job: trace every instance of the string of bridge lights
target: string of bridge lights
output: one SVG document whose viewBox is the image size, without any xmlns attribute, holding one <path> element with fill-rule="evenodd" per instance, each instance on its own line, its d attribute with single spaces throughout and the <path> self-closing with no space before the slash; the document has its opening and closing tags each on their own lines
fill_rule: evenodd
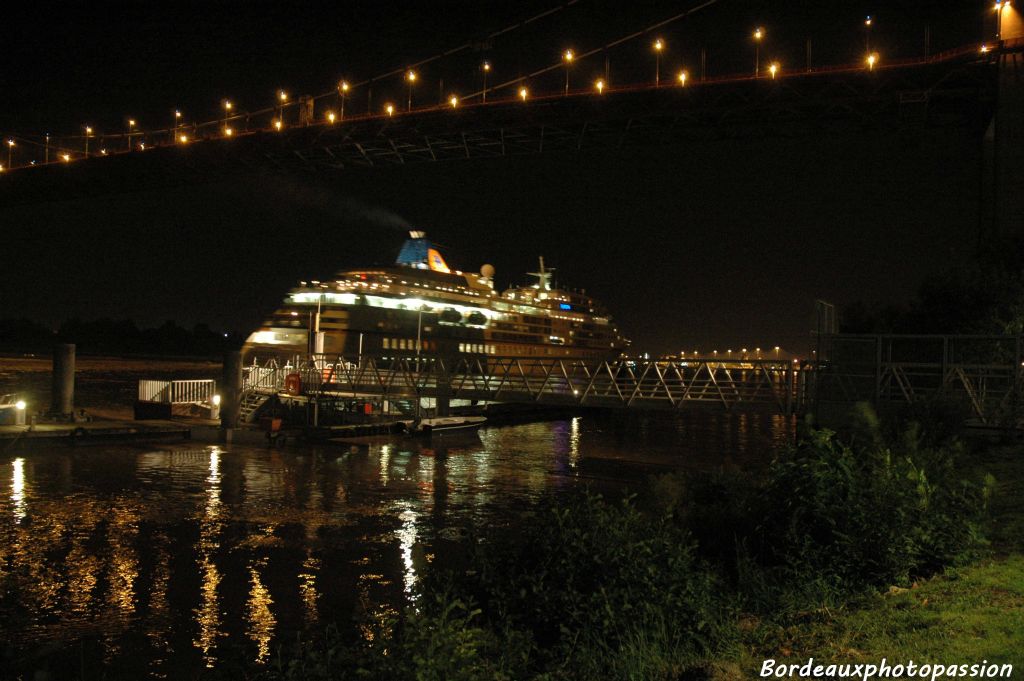
<svg viewBox="0 0 1024 681">
<path fill-rule="evenodd" d="M 221 99 L 222 117 L 201 123 L 184 124 L 182 110 L 174 109 L 174 126 L 146 132 L 140 129 L 136 119 L 127 117 L 125 132 L 98 135 L 90 124 L 82 127 L 83 134 L 62 136 L 62 139 L 83 140 L 84 149 L 50 145 L 51 135 L 45 134 L 42 141 L 22 136 L 6 137 L 7 164 L 0 163 L 0 173 L 13 168 L 13 149 L 21 143 L 45 150 L 44 164 L 67 163 L 84 158 L 147 150 L 146 135 L 166 135 L 171 144 L 149 144 L 149 148 L 156 146 L 185 145 L 205 139 L 230 139 L 240 133 L 235 128 L 239 119 L 246 119 L 245 133 L 272 130 L 279 133 L 286 128 L 284 107 L 294 105 L 307 108 L 308 114 L 300 113 L 300 125 L 322 124 L 333 125 L 345 121 L 345 104 L 353 90 L 400 75 L 407 86 L 404 112 L 432 111 L 444 108 L 456 109 L 468 101 L 479 100 L 479 104 L 487 104 L 489 93 L 517 86 L 514 97 L 490 102 L 527 101 L 532 97 L 527 83 L 541 75 L 564 68 L 563 96 L 592 95 L 601 96 L 613 90 L 605 78 L 598 78 L 585 89 L 571 90 L 571 73 L 573 66 L 581 60 L 599 54 L 606 54 L 610 48 L 655 32 L 659 29 L 714 4 L 720 0 L 707 1 L 676 15 L 599 47 L 580 53 L 570 48 L 561 53 L 560 60 L 526 75 L 488 86 L 487 81 L 494 68 L 492 61 L 484 60 L 478 66 L 483 81 L 481 89 L 463 96 L 451 92 L 443 104 L 413 108 L 413 94 L 421 66 L 471 48 L 472 43 L 466 43 L 402 68 L 358 82 L 340 80 L 335 88 L 319 95 L 294 99 L 283 89 L 277 91 L 274 105 L 257 111 L 240 113 L 230 99 Z M 762 66 L 760 50 L 768 31 L 762 26 L 756 26 L 750 34 L 754 52 L 752 79 L 768 78 L 775 80 L 783 75 L 781 63 L 772 59 Z M 881 63 L 879 53 L 871 49 L 871 31 L 876 20 L 870 15 L 864 19 L 865 55 L 862 68 L 873 72 Z M 648 46 L 654 56 L 654 88 L 662 87 L 662 56 L 669 44 L 663 37 L 655 36 Z M 489 40 L 546 17 L 577 2 L 570 1 L 489 35 Z M 390 118 L 401 112 L 394 101 L 386 101 L 378 114 L 371 109 L 361 115 L 349 116 L 349 121 L 385 117 Z M 340 110 L 326 110 L 321 121 L 313 117 L 315 101 L 336 96 Z M 1011 0 L 997 0 L 992 7 L 997 16 L 996 41 L 1001 40 L 1002 15 L 1011 5 Z M 89 147 L 91 139 L 125 141 L 124 149 L 101 146 L 90 154 Z M 691 81 L 689 71 L 680 68 L 672 76 L 673 87 L 686 87 Z M 273 114 L 269 128 L 248 129 L 249 119 Z M 217 134 L 200 136 L 198 131 L 214 127 Z M 987 53 L 992 48 L 987 44 L 981 44 L 980 53 Z M 34 160 L 18 168 L 38 165 Z M 49 158 L 51 148 L 55 155 L 54 161 Z M 372 88 L 368 96 L 372 108 Z M 633 86 L 619 89 L 637 89 Z"/>
</svg>

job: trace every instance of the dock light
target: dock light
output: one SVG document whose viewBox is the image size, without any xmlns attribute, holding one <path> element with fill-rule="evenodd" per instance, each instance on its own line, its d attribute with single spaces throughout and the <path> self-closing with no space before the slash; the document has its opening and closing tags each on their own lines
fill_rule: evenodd
<svg viewBox="0 0 1024 681">
<path fill-rule="evenodd" d="M 563 53 L 563 60 L 568 63 L 572 63 L 575 57 L 573 50 L 569 49 Z"/>
<path fill-rule="evenodd" d="M 225 136 L 230 137 L 233 135 L 233 129 L 230 127 L 225 127 L 224 132 Z"/>
<path fill-rule="evenodd" d="M 183 144 L 187 143 L 188 141 L 188 136 L 183 134 L 179 136 L 179 142 Z"/>
<path fill-rule="evenodd" d="M 221 403 L 221 396 L 218 394 L 214 394 L 211 398 L 211 404 L 215 406 L 219 406 Z"/>
<path fill-rule="evenodd" d="M 182 114 L 180 110 L 175 110 L 174 114 L 176 119 L 180 119 L 182 116 Z"/>
<path fill-rule="evenodd" d="M 283 90 L 279 90 L 278 95 L 279 100 L 284 103 L 288 101 L 288 97 L 287 93 Z"/>
<path fill-rule="evenodd" d="M 133 128 L 136 124 L 136 120 L 134 119 L 129 119 L 128 122 L 129 128 Z M 230 104 L 229 107 L 230 109 Z"/>
<path fill-rule="evenodd" d="M 85 132 L 87 135 L 91 135 L 93 131 L 93 129 L 89 126 L 85 126 Z"/>
<path fill-rule="evenodd" d="M 342 93 L 346 93 L 349 91 L 350 87 L 349 83 L 346 81 L 341 81 L 340 86 L 340 90 Z"/>
<path fill-rule="evenodd" d="M 769 71 L 773 80 L 775 79 L 776 75 L 779 70 L 779 66 L 777 62 L 773 62 L 769 67 Z"/>
<path fill-rule="evenodd" d="M 603 91 L 605 87 L 605 84 L 603 80 L 600 79 L 596 81 L 595 85 L 596 91 L 597 89 L 598 94 L 603 94 Z"/>
<path fill-rule="evenodd" d="M 982 44 L 980 48 L 980 52 L 983 54 L 987 53 L 989 51 L 989 47 L 985 44 Z"/>
<path fill-rule="evenodd" d="M 871 54 L 869 54 L 866 60 L 869 70 L 873 70 L 874 66 L 878 60 L 878 56 L 875 52 Z"/>
<path fill-rule="evenodd" d="M 411 111 L 413 86 L 417 79 L 417 75 L 415 71 L 410 69 L 407 73 L 405 77 L 408 83 L 407 106 L 407 111 Z"/>
<path fill-rule="evenodd" d="M 528 96 L 528 89 L 525 87 L 521 87 L 519 90 L 518 94 L 520 98 L 525 102 Z"/>
<path fill-rule="evenodd" d="M 332 112 L 328 112 L 326 116 L 329 123 L 333 124 L 335 122 L 336 118 L 335 114 Z"/>
<path fill-rule="evenodd" d="M 141 151 L 144 151 L 146 147 L 145 143 L 143 142 L 144 143 L 140 143 L 139 147 Z"/>
<path fill-rule="evenodd" d="M 677 77 L 678 83 L 679 81 L 680 86 L 685 86 L 688 78 L 688 73 L 684 70 L 685 71 L 680 71 Z"/>
<path fill-rule="evenodd" d="M 392 104 L 388 103 L 385 108 L 385 111 L 388 116 L 393 116 L 394 111 L 394 107 Z"/>
<path fill-rule="evenodd" d="M 459 101 L 457 96 L 452 94 L 449 98 L 449 104 L 450 104 L 452 108 L 456 108 L 458 105 Z"/>
<path fill-rule="evenodd" d="M 282 128 L 282 121 L 279 119 L 274 119 L 273 124 L 274 128 L 279 132 Z"/>
<path fill-rule="evenodd" d="M 100 150 L 100 154 L 105 156 L 106 154 L 107 156 L 107 151 L 105 148 L 101 148 Z"/>
<path fill-rule="evenodd" d="M 491 70 L 491 63 L 488 61 L 483 61 L 480 67 L 483 78 L 483 85 L 481 93 L 481 102 L 486 103 L 487 87 L 487 80 L 488 74 Z"/>
<path fill-rule="evenodd" d="M 3 164 L 0 164 L 0 172 L 2 172 L 4 171 L 4 167 Z"/>
<path fill-rule="evenodd" d="M 23 400 L 18 400 L 15 404 L 15 408 L 22 411 L 26 409 L 26 402 Z"/>
<path fill-rule="evenodd" d="M 65 162 L 69 162 L 71 157 L 70 158 L 70 154 L 64 153 L 61 157 Z"/>
<path fill-rule="evenodd" d="M 753 36 L 755 40 L 760 41 L 764 35 L 764 31 L 762 27 L 759 27 L 755 29 Z"/>
<path fill-rule="evenodd" d="M 230 111 L 233 109 L 233 105 L 231 101 L 227 100 L 224 100 L 223 105 L 226 111 Z"/>
</svg>

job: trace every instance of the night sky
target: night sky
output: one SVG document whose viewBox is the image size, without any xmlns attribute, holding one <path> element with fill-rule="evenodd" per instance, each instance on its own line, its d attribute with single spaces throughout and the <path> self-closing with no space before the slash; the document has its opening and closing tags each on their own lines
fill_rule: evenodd
<svg viewBox="0 0 1024 681">
<path fill-rule="evenodd" d="M 248 331 L 300 279 L 327 278 L 333 271 L 392 262 L 409 224 L 427 230 L 454 266 L 468 271 L 493 262 L 500 286 L 520 282 L 542 254 L 564 284 L 585 289 L 607 304 L 637 351 L 666 352 L 781 345 L 799 353 L 807 350 L 815 300 L 907 302 L 922 278 L 972 254 L 978 233 L 979 131 L 959 128 L 908 134 L 886 129 L 827 131 L 793 137 L 765 134 L 676 145 L 347 171 L 316 179 L 244 173 L 172 187 L 0 207 L 4 267 L 0 273 L 0 317 L 24 316 L 53 324 L 69 317 L 130 317 L 143 324 L 177 321 Z M 422 68 L 415 101 L 437 100 L 441 90 L 467 92 L 478 86 L 477 63 L 488 58 L 495 67 L 492 85 L 552 63 L 566 47 L 582 51 L 654 23 L 699 3 L 604 3 L 585 0 L 487 43 L 486 35 L 557 5 L 551 2 L 174 3 L 35 3 L 6 17 L 0 132 L 26 140 L 47 132 L 69 144 L 84 124 L 114 134 L 130 115 L 144 130 L 166 127 L 178 107 L 189 121 L 216 119 L 223 97 L 250 112 L 270 105 L 279 87 L 296 95 L 329 92 L 341 77 L 358 82 L 470 41 L 476 47 Z M 873 14 L 872 48 L 889 60 L 923 54 L 927 25 L 933 52 L 981 40 L 993 31 L 989 2 L 748 2 L 721 0 L 695 15 L 615 49 L 609 54 L 612 82 L 631 83 L 652 79 L 654 66 L 649 44 L 655 34 L 667 41 L 662 77 L 684 66 L 695 72 L 701 44 L 707 49 L 709 76 L 742 72 L 753 66 L 750 30 L 760 24 L 767 30 L 762 59 L 803 66 L 809 36 L 816 64 L 851 63 L 864 56 L 864 15 Z M 374 102 L 404 101 L 405 85 L 398 76 L 374 85 Z M 604 70 L 603 58 L 574 66 L 573 76 L 585 82 Z M 559 71 L 529 83 L 534 91 L 556 91 L 564 75 Z M 15 164 L 42 152 L 19 143 Z M 350 111 L 367 104 L 353 92 Z"/>
</svg>

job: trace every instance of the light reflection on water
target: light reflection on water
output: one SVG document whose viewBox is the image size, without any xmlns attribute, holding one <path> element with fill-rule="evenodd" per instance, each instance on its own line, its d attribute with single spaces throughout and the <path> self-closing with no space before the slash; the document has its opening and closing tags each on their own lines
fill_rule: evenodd
<svg viewBox="0 0 1024 681">
<path fill-rule="evenodd" d="M 447 546 L 462 539 L 465 525 L 507 524 L 510 515 L 534 498 L 590 483 L 607 492 L 628 485 L 636 490 L 648 474 L 666 470 L 761 465 L 791 432 L 793 422 L 772 415 L 577 416 L 566 420 L 483 429 L 477 439 L 435 443 L 391 439 L 362 449 L 281 450 L 187 445 L 140 448 L 118 446 L 38 451 L 16 457 L 0 457 L 10 491 L 0 526 L 0 576 L 7 588 L 0 595 L 0 634 L 16 652 L 27 677 L 40 668 L 67 677 L 83 662 L 106 666 L 108 679 L 192 676 L 230 660 L 267 661 L 278 643 L 292 640 L 297 632 L 335 622 L 343 626 L 357 615 L 385 624 L 402 600 L 413 599 L 424 561 L 443 560 Z"/>
</svg>

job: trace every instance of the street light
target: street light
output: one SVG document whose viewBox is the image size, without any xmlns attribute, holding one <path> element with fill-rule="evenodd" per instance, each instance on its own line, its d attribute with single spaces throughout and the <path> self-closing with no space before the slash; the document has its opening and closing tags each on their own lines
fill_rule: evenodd
<svg viewBox="0 0 1024 681">
<path fill-rule="evenodd" d="M 688 74 L 684 69 L 678 73 L 677 79 L 680 85 L 681 86 L 685 86 L 688 78 Z"/>
<path fill-rule="evenodd" d="M 329 112 L 325 115 L 329 123 L 332 124 L 335 122 L 336 118 L 335 114 L 333 112 Z"/>
<path fill-rule="evenodd" d="M 528 89 L 524 86 L 519 89 L 518 94 L 521 100 L 525 102 L 528 96 Z"/>
<path fill-rule="evenodd" d="M 181 111 L 176 109 L 174 112 L 174 122 L 171 135 L 172 143 L 177 135 L 179 128 L 182 115 Z"/>
<path fill-rule="evenodd" d="M 755 58 L 754 77 L 757 78 L 759 74 L 759 51 L 760 45 L 765 33 L 763 27 L 757 27 L 754 32 L 753 36 L 755 44 Z"/>
<path fill-rule="evenodd" d="M 385 107 L 386 114 L 390 117 L 393 116 L 394 111 L 394 107 L 392 104 L 388 103 Z"/>
<path fill-rule="evenodd" d="M 7 141 L 8 147 L 8 168 L 13 168 L 12 162 L 12 158 L 13 148 L 15 145 L 15 141 L 9 138 Z"/>
<path fill-rule="evenodd" d="M 409 70 L 406 75 L 406 79 L 408 83 L 408 88 L 407 111 L 411 111 L 412 97 L 412 93 L 413 85 L 417 79 L 417 73 L 413 70 Z"/>
<path fill-rule="evenodd" d="M 457 96 L 453 94 L 453 95 L 450 96 L 448 101 L 452 108 L 456 108 L 458 106 L 459 100 Z"/>
<path fill-rule="evenodd" d="M 656 74 L 655 82 L 656 88 L 660 86 L 660 59 L 661 53 L 664 48 L 664 43 L 661 38 L 657 38 L 652 45 L 656 55 Z"/>
<path fill-rule="evenodd" d="M 563 60 L 565 64 L 565 88 L 564 92 L 566 96 L 569 91 L 569 81 L 570 67 L 574 60 L 575 56 L 573 50 L 569 49 L 563 53 Z"/>
<path fill-rule="evenodd" d="M 70 160 L 70 154 L 66 153 L 63 153 L 61 157 L 65 162 L 69 162 Z"/>
<path fill-rule="evenodd" d="M 88 148 L 89 144 L 89 140 L 92 134 L 93 130 L 90 126 L 86 125 L 84 128 L 85 132 L 84 153 L 85 157 L 88 157 L 89 153 L 89 149 Z"/>
<path fill-rule="evenodd" d="M 226 137 L 231 137 L 233 134 L 233 129 L 230 127 L 225 126 L 224 133 Z"/>
<path fill-rule="evenodd" d="M 877 53 L 872 53 L 867 56 L 866 62 L 868 66 L 869 71 L 873 69 L 878 60 L 878 56 Z"/>
<path fill-rule="evenodd" d="M 596 81 L 595 85 L 596 91 L 597 89 L 598 94 L 603 94 L 603 89 L 604 91 L 605 84 L 603 80 L 600 79 Z"/>
<path fill-rule="evenodd" d="M 181 144 L 185 144 L 188 142 L 188 138 L 186 134 L 181 134 L 178 139 Z"/>
<path fill-rule="evenodd" d="M 136 121 L 133 119 L 128 119 L 127 145 L 128 151 L 131 151 L 131 139 L 134 127 L 136 126 Z"/>
<path fill-rule="evenodd" d="M 482 103 L 486 103 L 487 85 L 487 77 L 492 67 L 489 61 L 484 61 L 481 65 L 481 69 L 483 76 Z"/>
<path fill-rule="evenodd" d="M 274 128 L 278 131 L 281 131 L 283 126 L 281 119 L 274 119 L 273 124 Z"/>
<path fill-rule="evenodd" d="M 340 99 L 340 119 L 343 120 L 344 116 L 345 98 L 350 88 L 349 82 L 342 80 L 339 84 L 338 88 Z"/>
<path fill-rule="evenodd" d="M 873 24 L 873 19 L 869 14 L 865 19 L 864 25 L 865 27 L 865 51 L 869 53 L 871 52 L 870 43 L 870 34 L 871 28 Z"/>
<path fill-rule="evenodd" d="M 769 67 L 769 71 L 773 80 L 775 79 L 776 75 L 780 68 L 778 62 L 772 62 Z"/>
</svg>

